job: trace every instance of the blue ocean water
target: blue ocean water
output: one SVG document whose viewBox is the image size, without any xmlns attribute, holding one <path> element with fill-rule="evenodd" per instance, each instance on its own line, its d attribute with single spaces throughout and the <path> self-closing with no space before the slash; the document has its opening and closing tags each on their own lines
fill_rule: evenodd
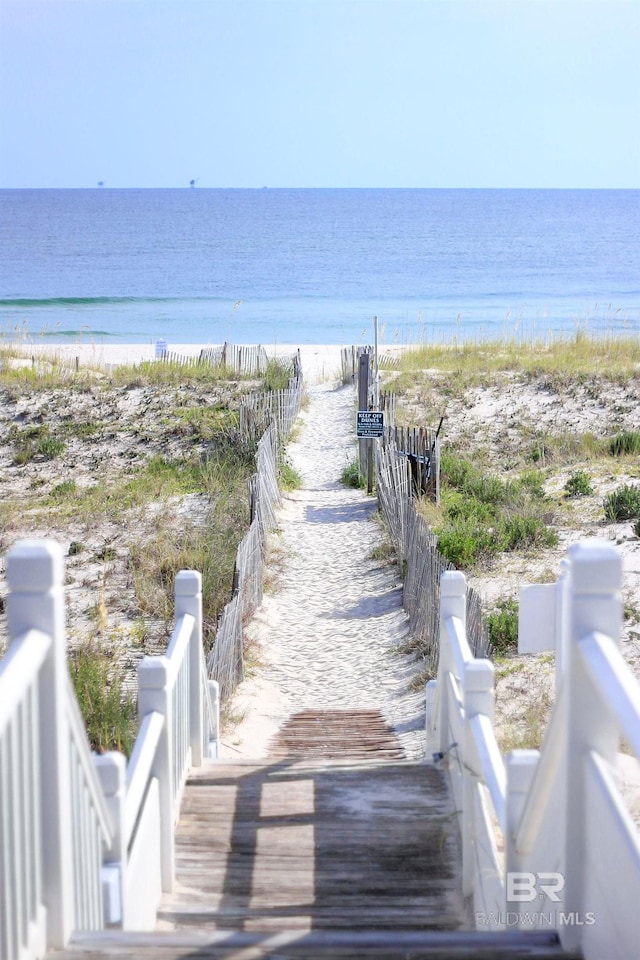
<svg viewBox="0 0 640 960">
<path fill-rule="evenodd" d="M 162 337 L 170 343 L 242 343 L 285 344 L 370 342 L 373 315 L 378 315 L 382 344 L 508 336 L 541 337 L 549 332 L 640 333 L 640 190 L 339 190 L 265 189 L 101 190 L 0 190 L 0 334 L 56 341 L 81 338 L 94 342 L 147 342 Z"/>
</svg>

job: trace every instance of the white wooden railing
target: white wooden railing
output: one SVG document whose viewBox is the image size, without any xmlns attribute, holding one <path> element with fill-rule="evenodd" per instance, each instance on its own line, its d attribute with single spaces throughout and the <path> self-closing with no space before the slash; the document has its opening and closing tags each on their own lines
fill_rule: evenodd
<svg viewBox="0 0 640 960">
<path fill-rule="evenodd" d="M 436 761 L 446 765 L 461 826 L 464 893 L 469 896 L 478 929 L 557 928 L 564 950 L 581 950 L 586 960 L 622 960 L 636 955 L 640 938 L 640 836 L 617 785 L 616 772 L 621 737 L 640 759 L 640 687 L 620 653 L 622 564 L 618 552 L 606 542 L 586 541 L 571 547 L 558 584 L 526 588 L 521 592 L 519 642 L 521 651 L 556 650 L 556 698 L 541 750 L 516 750 L 502 758 L 493 728 L 494 670 L 490 661 L 473 659 L 465 635 L 465 577 L 459 572 L 444 572 L 441 583 L 440 660 L 437 680 L 427 684 L 427 741 Z"/>
<path fill-rule="evenodd" d="M 7 555 L 9 646 L 0 668 L 0 960 L 29 960 L 43 956 L 47 948 L 65 946 L 74 931 L 98 930 L 109 924 L 128 930 L 153 930 L 162 891 L 172 891 L 174 880 L 174 833 L 182 791 L 189 769 L 216 753 L 218 718 L 217 684 L 207 678 L 202 643 L 201 575 L 189 570 L 176 576 L 176 624 L 165 656 L 144 658 L 139 667 L 139 731 L 129 763 L 121 753 L 92 754 L 67 670 L 64 616 L 64 563 L 61 547 L 50 541 L 21 541 Z"/>
</svg>

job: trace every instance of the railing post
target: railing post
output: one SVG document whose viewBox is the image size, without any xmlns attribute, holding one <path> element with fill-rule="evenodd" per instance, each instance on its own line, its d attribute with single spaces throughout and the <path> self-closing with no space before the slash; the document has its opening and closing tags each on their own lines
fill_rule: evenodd
<svg viewBox="0 0 640 960">
<path fill-rule="evenodd" d="M 562 911 L 582 918 L 589 906 L 584 903 L 584 891 L 586 880 L 586 839 L 597 826 L 586 822 L 586 762 L 589 751 L 594 750 L 611 766 L 615 765 L 618 746 L 618 731 L 609 713 L 591 693 L 591 687 L 579 648 L 580 639 L 597 630 L 618 642 L 622 623 L 622 607 L 620 593 L 622 582 L 622 564 L 618 551 L 606 541 L 591 541 L 574 544 L 569 551 L 568 641 L 565 650 L 565 688 L 568 696 L 566 774 L 564 824 L 564 861 L 562 867 L 564 882 Z M 582 927 L 568 923 L 559 930 L 564 950 L 575 949 L 581 944 Z"/>
<path fill-rule="evenodd" d="M 477 715 L 484 715 L 493 723 L 494 703 L 494 685 L 495 679 L 493 665 L 487 660 L 472 660 L 466 663 L 462 679 L 462 690 L 464 709 L 463 784 L 462 850 L 463 856 L 462 875 L 463 893 L 464 897 L 473 895 L 474 881 L 475 790 L 477 778 L 481 773 L 477 759 L 474 739 L 470 724 L 470 720 Z"/>
<path fill-rule="evenodd" d="M 106 806 L 111 818 L 113 833 L 112 845 L 103 858 L 102 878 L 103 892 L 103 910 L 106 923 L 124 925 L 124 915 L 126 908 L 124 896 L 127 861 L 127 850 L 125 836 L 126 769 L 127 763 L 125 756 L 118 752 L 112 751 L 94 757 L 93 761 L 102 789 Z"/>
<path fill-rule="evenodd" d="M 425 748 L 427 757 L 437 752 L 437 732 L 436 728 L 439 692 L 438 681 L 431 679 L 426 683 L 425 692 Z"/>
<path fill-rule="evenodd" d="M 440 689 L 436 707 L 435 726 L 435 750 L 445 751 L 449 745 L 448 683 L 446 677 L 447 672 L 454 671 L 455 664 L 452 659 L 447 638 L 445 623 L 448 618 L 453 617 L 459 618 L 463 625 L 466 623 L 466 580 L 464 574 L 458 571 L 446 571 L 441 575 L 440 584 L 439 656 L 438 681 Z"/>
<path fill-rule="evenodd" d="M 175 578 L 175 615 L 176 621 L 185 614 L 193 616 L 195 620 L 189 646 L 189 730 L 192 762 L 194 766 L 201 766 L 203 757 L 203 691 L 205 678 L 202 674 L 202 578 L 200 573 L 195 571 L 180 571 Z"/>
<path fill-rule="evenodd" d="M 504 840 L 505 852 L 505 911 L 507 917 L 519 916 L 522 909 L 531 916 L 531 903 L 519 900 L 509 900 L 510 885 L 510 874 L 521 874 L 526 867 L 523 856 L 518 852 L 516 844 L 516 836 L 525 802 L 532 785 L 540 754 L 537 750 L 518 749 L 507 754 L 505 758 L 506 782 L 506 819 Z"/>
<path fill-rule="evenodd" d="M 161 836 L 161 857 L 162 891 L 171 893 L 173 889 L 175 874 L 175 833 L 173 735 L 174 718 L 172 714 L 171 701 L 168 680 L 168 661 L 165 656 L 145 657 L 138 666 L 138 710 L 140 721 L 149 713 L 158 711 L 164 718 L 164 725 L 152 767 L 152 775 L 158 779 L 159 789 Z"/>
<path fill-rule="evenodd" d="M 213 727 L 209 731 L 209 741 L 208 748 L 211 752 L 211 741 L 215 742 L 216 759 L 219 751 L 220 729 L 220 705 L 219 684 L 216 680 L 208 679 L 208 691 L 212 709 L 213 719 Z"/>
<path fill-rule="evenodd" d="M 560 574 L 556 584 L 556 609 L 555 622 L 556 626 L 555 649 L 555 689 L 558 694 L 565 672 L 568 654 L 569 632 L 568 620 L 569 574 L 569 559 L 565 556 L 560 563 Z"/>
<path fill-rule="evenodd" d="M 68 683 L 66 652 L 64 592 L 64 562 L 62 548 L 54 541 L 24 540 L 17 543 L 7 554 L 7 578 L 10 591 L 8 601 L 8 627 L 10 642 L 29 629 L 39 630 L 51 637 L 52 643 L 41 672 L 38 693 L 40 722 L 39 729 L 41 765 L 40 777 L 42 822 L 43 896 L 47 912 L 47 946 L 63 948 L 67 943 L 74 929 L 74 875 L 73 871 L 69 728 L 66 702 Z"/>
</svg>

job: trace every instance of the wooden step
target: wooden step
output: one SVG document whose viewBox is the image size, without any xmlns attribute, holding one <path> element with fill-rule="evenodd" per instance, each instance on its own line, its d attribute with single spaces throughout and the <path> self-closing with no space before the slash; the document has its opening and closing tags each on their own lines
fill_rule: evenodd
<svg viewBox="0 0 640 960">
<path fill-rule="evenodd" d="M 209 934 L 180 932 L 147 934 L 131 934 L 112 932 L 76 936 L 66 950 L 49 952 L 51 960 L 170 960 L 187 957 L 191 960 L 302 960 L 362 960 L 369 957 L 378 960 L 519 960 L 524 957 L 546 960 L 577 960 L 578 955 L 563 952 L 554 931 L 512 931 L 493 933 L 465 931 L 451 932 L 405 932 L 380 930 L 371 932 L 325 931 L 296 932 L 282 931 L 269 935 L 230 931 Z"/>
<path fill-rule="evenodd" d="M 308 709 L 293 715 L 286 721 L 273 739 L 268 749 L 269 757 L 296 757 L 308 759 L 318 758 L 399 760 L 405 757 L 404 751 L 392 728 L 378 709 L 359 709 L 325 710 Z"/>
<path fill-rule="evenodd" d="M 274 759 L 269 762 L 216 762 L 190 777 L 185 790 L 176 837 L 176 888 L 173 895 L 163 898 L 158 918 L 160 928 L 216 930 L 239 929 L 254 933 L 315 929 L 388 930 L 459 929 L 465 925 L 466 915 L 461 890 L 458 821 L 442 771 L 431 765 L 403 760 L 393 762 Z"/>
</svg>

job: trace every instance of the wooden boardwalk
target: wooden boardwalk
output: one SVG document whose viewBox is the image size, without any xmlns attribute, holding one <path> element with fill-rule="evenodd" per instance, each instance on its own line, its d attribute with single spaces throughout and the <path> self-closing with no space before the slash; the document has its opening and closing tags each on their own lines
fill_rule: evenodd
<svg viewBox="0 0 640 960">
<path fill-rule="evenodd" d="M 211 764 L 188 779 L 176 840 L 178 893 L 165 901 L 159 916 L 160 926 L 256 931 L 331 929 L 458 929 L 464 920 L 460 893 L 458 828 L 443 774 L 432 766 L 405 761 L 399 742 L 378 710 L 305 711 L 288 720 L 274 740 L 268 760 Z"/>
<path fill-rule="evenodd" d="M 52 953 L 54 960 L 125 960 L 176 960 L 181 957 L 215 960 L 311 960 L 375 958 L 382 960 L 450 960 L 528 957 L 564 958 L 554 932 L 483 934 L 470 930 L 461 891 L 459 830 L 444 773 L 432 765 L 404 759 L 399 742 L 377 710 L 309 711 L 291 717 L 272 742 L 270 756 L 260 761 L 210 761 L 190 775 L 185 789 L 176 839 L 176 886 L 173 895 L 164 895 L 156 934 L 123 934 L 116 931 L 76 936 L 66 950 Z"/>
<path fill-rule="evenodd" d="M 177 834 L 177 891 L 164 901 L 159 916 L 160 928 L 268 932 L 287 930 L 459 929 L 465 919 L 460 891 L 457 825 L 441 773 L 428 765 L 411 762 L 281 760 L 263 763 L 241 762 L 212 764 L 189 780 Z"/>
</svg>

